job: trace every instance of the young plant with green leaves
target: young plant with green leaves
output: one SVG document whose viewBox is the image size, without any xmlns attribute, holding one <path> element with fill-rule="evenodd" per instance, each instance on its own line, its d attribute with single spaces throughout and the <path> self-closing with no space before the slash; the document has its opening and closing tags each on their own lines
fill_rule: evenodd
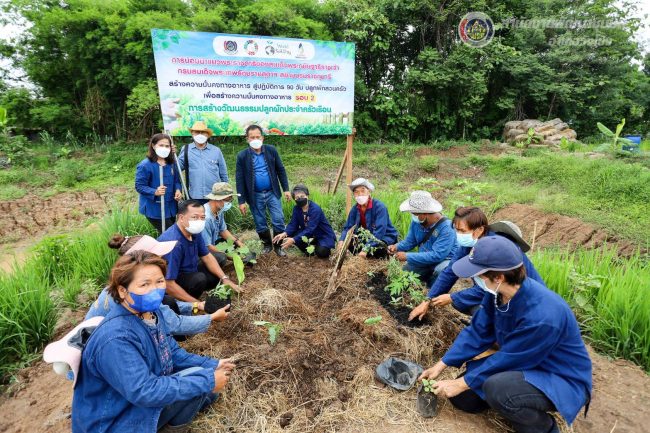
<svg viewBox="0 0 650 433">
<path fill-rule="evenodd" d="M 610 139 L 610 143 L 609 146 L 611 150 L 620 150 L 623 145 L 629 145 L 633 143 L 627 138 L 619 137 L 625 124 L 625 118 L 623 118 L 620 123 L 616 126 L 615 133 L 601 123 L 597 121 L 597 127 L 603 135 Z"/>
<path fill-rule="evenodd" d="M 434 393 L 434 388 L 433 388 L 437 381 L 432 379 L 430 380 L 426 379 L 422 379 L 422 383 L 423 391 L 427 393 Z"/>
<path fill-rule="evenodd" d="M 252 323 L 256 326 L 262 326 L 266 328 L 268 332 L 269 342 L 272 345 L 274 345 L 281 331 L 281 325 L 266 321 L 255 321 Z"/>
<path fill-rule="evenodd" d="M 391 303 L 395 305 L 416 305 L 424 299 L 422 292 L 422 285 L 420 280 L 418 274 L 410 271 L 405 271 L 402 267 L 402 263 L 394 258 L 390 258 L 388 268 L 388 283 L 385 287 L 384 290 L 390 293 L 391 299 Z"/>
<path fill-rule="evenodd" d="M 373 326 L 379 324 L 382 320 L 382 316 L 376 316 L 368 318 L 364 321 L 365 326 L 366 325 Z"/>
<path fill-rule="evenodd" d="M 221 300 L 225 300 L 230 298 L 232 295 L 232 288 L 221 283 L 219 283 L 215 288 L 209 291 L 208 290 L 208 295 L 213 296 Z"/>
<path fill-rule="evenodd" d="M 386 247 L 387 245 L 381 240 L 376 237 L 368 230 L 360 226 L 357 230 L 356 237 L 357 235 L 356 241 L 362 245 L 362 251 L 367 253 L 368 255 L 372 255 L 379 248 L 370 244 L 377 244 Z"/>
<path fill-rule="evenodd" d="M 232 239 L 228 239 L 227 241 L 218 243 L 216 246 L 217 250 L 224 253 L 233 261 L 233 265 L 236 273 L 239 286 L 245 281 L 245 270 L 244 272 L 245 265 L 243 260 L 250 254 L 250 249 L 245 245 L 238 248 Z M 251 259 L 248 263 L 256 263 L 256 259 Z"/>
</svg>

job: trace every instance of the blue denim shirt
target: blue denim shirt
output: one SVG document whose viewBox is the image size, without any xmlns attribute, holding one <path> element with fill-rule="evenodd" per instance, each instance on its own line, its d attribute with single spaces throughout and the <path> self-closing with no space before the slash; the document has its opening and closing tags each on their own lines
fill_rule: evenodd
<svg viewBox="0 0 650 433">
<path fill-rule="evenodd" d="M 202 367 L 188 375 L 162 376 L 162 367 L 157 347 L 143 321 L 120 305 L 116 305 L 92 334 L 82 353 L 79 375 L 74 391 L 72 406 L 72 433 L 118 433 L 129 432 L 156 433 L 158 419 L 163 408 L 178 401 L 185 401 L 211 392 L 215 385 L 214 372 L 220 361 L 210 358 L 191 354 L 182 349 L 169 334 L 165 322 L 159 319 L 158 324 L 166 336 L 171 353 L 174 373 L 192 367 Z M 160 310 L 155 314 L 160 317 Z"/>
<path fill-rule="evenodd" d="M 222 151 L 217 147 L 209 143 L 203 149 L 199 149 L 194 142 L 185 146 L 188 146 L 189 172 L 189 194 L 191 198 L 198 199 L 203 199 L 206 195 L 211 193 L 213 184 L 217 182 L 228 182 L 227 166 Z M 178 160 L 182 170 L 185 170 L 186 165 L 184 148 L 179 153 Z"/>
<path fill-rule="evenodd" d="M 264 153 L 264 149 L 262 147 L 261 153 L 258 154 L 251 149 L 249 150 L 252 154 L 253 161 L 253 165 L 255 177 L 255 191 L 257 192 L 266 191 L 271 189 L 271 181 L 267 164 Z"/>
<path fill-rule="evenodd" d="M 228 229 L 225 222 L 224 212 L 222 211 L 216 216 L 213 214 L 209 203 L 205 203 L 204 206 L 206 218 L 205 221 L 205 228 L 201 233 L 206 247 L 209 245 L 216 245 L 217 241 L 221 238 L 220 233 Z"/>
<path fill-rule="evenodd" d="M 209 327 L 211 322 L 210 315 L 191 316 L 193 306 L 190 302 L 176 301 L 182 315 L 177 314 L 166 305 L 160 305 L 160 311 L 162 316 L 162 320 L 165 321 L 168 331 L 173 335 L 193 335 L 206 332 Z M 84 320 L 97 316 L 106 316 L 117 304 L 111 295 L 109 295 L 105 287 L 95 302 L 91 306 Z"/>
<path fill-rule="evenodd" d="M 434 267 L 441 262 L 452 257 L 457 250 L 456 233 L 450 221 L 448 219 L 439 223 L 432 233 L 428 240 L 420 245 L 417 252 L 408 252 L 406 255 L 406 260 L 409 265 L 415 267 Z M 413 249 L 422 241 L 429 231 L 431 227 L 424 227 L 420 224 L 412 221 L 405 239 L 397 244 L 397 251 L 409 251 Z"/>
<path fill-rule="evenodd" d="M 486 380 L 494 374 L 507 371 L 522 371 L 526 381 L 545 394 L 554 404 L 558 411 L 570 425 L 580 410 L 590 397 L 592 388 L 592 363 L 580 333 L 579 327 L 573 312 L 563 299 L 540 283 L 527 277 L 507 306 L 496 309 L 494 296 L 486 292 L 480 308 L 473 318 L 470 326 L 463 329 L 442 359 L 446 365 L 459 367 L 467 360 L 467 372 L 464 379 L 468 386 L 481 397 L 485 398 L 482 387 Z M 470 360 L 492 346 L 496 341 L 500 349 L 491 356 L 475 361 Z"/>
</svg>

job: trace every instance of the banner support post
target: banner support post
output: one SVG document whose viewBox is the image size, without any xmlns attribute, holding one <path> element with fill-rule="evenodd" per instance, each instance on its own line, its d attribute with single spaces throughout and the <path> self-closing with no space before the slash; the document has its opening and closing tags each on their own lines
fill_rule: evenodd
<svg viewBox="0 0 650 433">
<path fill-rule="evenodd" d="M 352 132 L 353 133 L 347 136 L 347 140 L 346 153 L 344 157 L 344 160 L 346 164 L 346 184 L 348 185 L 352 183 L 352 171 L 353 163 L 352 159 L 353 153 L 353 144 L 356 133 L 356 128 L 353 128 Z M 352 204 L 352 191 L 347 187 L 346 200 L 346 215 L 349 214 Z"/>
</svg>

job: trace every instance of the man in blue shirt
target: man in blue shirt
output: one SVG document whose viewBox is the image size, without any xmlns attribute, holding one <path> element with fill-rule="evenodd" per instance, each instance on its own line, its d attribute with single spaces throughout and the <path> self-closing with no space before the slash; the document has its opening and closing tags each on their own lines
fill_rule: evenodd
<svg viewBox="0 0 650 433">
<path fill-rule="evenodd" d="M 475 278 L 484 293 L 484 298 L 470 325 L 462 330 L 450 348 L 438 363 L 423 372 L 419 379 L 436 379 L 447 366 L 459 367 L 465 363 L 467 370 L 454 380 L 440 380 L 433 385 L 436 395 L 448 397 L 452 404 L 463 411 L 474 413 L 491 408 L 510 421 L 516 432 L 527 433 L 560 433 L 554 418 L 547 412 L 558 411 L 570 426 L 583 405 L 588 409 L 592 388 L 592 364 L 573 312 L 561 297 L 533 279 L 527 277 L 521 249 L 503 236 L 487 236 L 479 239 L 470 253 L 453 264 L 451 269 L 459 278 Z M 497 343 L 499 348 L 494 354 L 478 359 L 474 358 Z"/>
<path fill-rule="evenodd" d="M 188 200 L 179 204 L 177 222 L 159 237 L 157 241 L 177 241 L 176 245 L 172 251 L 162 257 L 167 261 L 166 288 L 167 294 L 181 301 L 192 302 L 199 302 L 199 298 L 204 291 L 210 290 L 217 286 L 219 281 L 237 291 L 241 290 L 223 271 L 212 254 L 208 250 L 201 235 L 205 225 L 205 210 L 202 204 L 196 200 Z"/>
<path fill-rule="evenodd" d="M 218 182 L 213 185 L 211 193 L 204 197 L 209 200 L 204 206 L 206 218 L 206 224 L 204 229 L 201 234 L 208 249 L 215 257 L 222 268 L 227 262 L 227 255 L 216 248 L 217 244 L 228 240 L 232 240 L 237 248 L 243 247 L 244 243 L 241 241 L 228 230 L 225 220 L 225 213 L 232 208 L 232 203 L 234 192 L 232 187 L 227 182 Z"/>
<path fill-rule="evenodd" d="M 272 249 L 280 256 L 286 256 L 286 252 L 280 247 L 280 243 L 273 243 L 273 235 L 268 227 L 266 215 L 268 210 L 271 217 L 271 222 L 274 234 L 279 234 L 285 232 L 284 215 L 281 202 L 281 187 L 286 201 L 291 201 L 288 180 L 285 168 L 275 147 L 270 145 L 263 144 L 263 133 L 261 127 L 257 125 L 251 125 L 246 128 L 246 139 L 250 147 L 241 151 L 237 154 L 236 177 L 237 190 L 240 195 L 239 206 L 241 213 L 245 215 L 249 206 L 253 217 L 258 235 L 264 244 L 264 253 L 269 253 Z"/>
<path fill-rule="evenodd" d="M 178 158 L 181 169 L 185 171 L 185 177 L 190 198 L 197 199 L 203 204 L 208 201 L 203 197 L 210 193 L 214 183 L 219 182 L 228 182 L 227 166 L 222 151 L 217 147 L 207 142 L 208 138 L 213 135 L 212 130 L 202 121 L 197 121 L 190 129 L 193 138 L 193 142 L 183 147 Z"/>
<path fill-rule="evenodd" d="M 449 220 L 441 214 L 442 205 L 432 197 L 430 193 L 425 191 L 413 191 L 409 198 L 400 204 L 400 211 L 412 213 L 412 221 L 405 239 L 399 243 L 388 246 L 388 251 L 399 261 L 406 262 L 404 270 L 417 273 L 423 283 L 429 288 L 438 276 L 447 266 L 456 249 L 456 234 Z M 407 252 L 417 248 L 418 252 Z"/>
</svg>

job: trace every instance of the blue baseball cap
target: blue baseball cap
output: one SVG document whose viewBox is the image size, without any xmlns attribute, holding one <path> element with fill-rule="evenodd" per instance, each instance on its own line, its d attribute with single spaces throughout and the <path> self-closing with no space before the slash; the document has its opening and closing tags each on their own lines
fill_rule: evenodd
<svg viewBox="0 0 650 433">
<path fill-rule="evenodd" d="M 523 264 L 523 254 L 519 248 L 514 243 L 502 236 L 487 236 L 478 240 L 474 247 L 467 256 L 455 262 L 452 266 L 452 270 L 458 277 L 467 278 L 482 274 L 489 271 L 506 271 L 515 269 L 519 267 Z"/>
</svg>

